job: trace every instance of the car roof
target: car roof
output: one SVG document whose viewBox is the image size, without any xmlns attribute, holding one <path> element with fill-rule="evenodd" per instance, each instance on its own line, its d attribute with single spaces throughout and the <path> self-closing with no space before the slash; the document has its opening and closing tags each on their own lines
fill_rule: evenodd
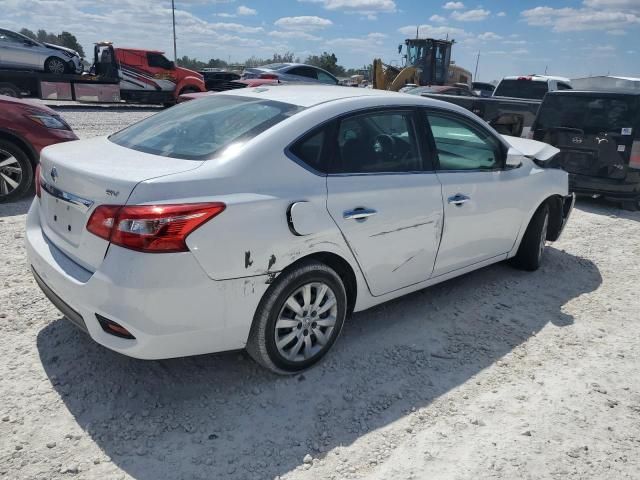
<svg viewBox="0 0 640 480">
<path fill-rule="evenodd" d="M 304 85 L 287 85 L 283 84 L 276 86 L 265 86 L 225 91 L 218 94 L 256 98 L 292 104 L 306 108 L 330 102 L 353 98 L 371 97 L 388 98 L 393 98 L 405 104 L 412 96 L 401 93 L 383 90 L 314 84 Z M 414 102 L 441 107 L 445 106 L 453 110 L 467 112 L 467 110 L 450 103 L 414 96 Z"/>
</svg>

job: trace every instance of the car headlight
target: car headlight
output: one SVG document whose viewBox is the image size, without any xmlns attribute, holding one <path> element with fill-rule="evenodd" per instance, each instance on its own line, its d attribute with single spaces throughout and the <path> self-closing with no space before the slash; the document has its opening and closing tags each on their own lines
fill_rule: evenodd
<svg viewBox="0 0 640 480">
<path fill-rule="evenodd" d="M 27 115 L 27 117 L 46 128 L 55 129 L 67 130 L 71 130 L 70 126 L 60 117 L 44 114 L 35 114 L 31 115 Z"/>
<path fill-rule="evenodd" d="M 74 58 L 72 57 L 76 56 L 74 53 L 66 51 L 62 51 L 63 54 L 69 58 Z"/>
</svg>

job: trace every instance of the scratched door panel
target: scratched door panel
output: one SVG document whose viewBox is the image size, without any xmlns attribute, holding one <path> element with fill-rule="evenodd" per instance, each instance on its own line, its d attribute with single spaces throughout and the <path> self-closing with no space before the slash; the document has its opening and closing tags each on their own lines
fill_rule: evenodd
<svg viewBox="0 0 640 480">
<path fill-rule="evenodd" d="M 432 274 L 442 228 L 443 212 L 441 186 L 437 176 L 431 173 L 345 176 L 331 176 L 327 178 L 329 211 L 345 237 L 364 274 L 373 295 L 381 295 L 428 279 Z M 358 208 L 375 210 L 375 214 L 362 220 L 345 218 L 345 213 Z"/>
</svg>

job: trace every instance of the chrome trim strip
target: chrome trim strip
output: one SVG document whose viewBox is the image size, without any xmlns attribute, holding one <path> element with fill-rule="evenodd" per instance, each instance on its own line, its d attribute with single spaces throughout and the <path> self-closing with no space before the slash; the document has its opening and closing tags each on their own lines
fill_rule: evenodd
<svg viewBox="0 0 640 480">
<path fill-rule="evenodd" d="M 93 206 L 94 202 L 71 193 L 63 191 L 56 187 L 40 179 L 42 189 L 54 197 L 58 199 L 71 204 L 83 212 L 86 212 Z"/>
</svg>

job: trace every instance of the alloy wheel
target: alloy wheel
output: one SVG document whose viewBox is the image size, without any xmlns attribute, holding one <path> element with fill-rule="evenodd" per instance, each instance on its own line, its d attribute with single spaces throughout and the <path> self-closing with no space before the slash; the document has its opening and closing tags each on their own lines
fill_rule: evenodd
<svg viewBox="0 0 640 480">
<path fill-rule="evenodd" d="M 58 74 L 63 74 L 65 71 L 65 65 L 63 61 L 56 58 L 52 58 L 48 63 L 48 67 L 51 73 Z"/>
<path fill-rule="evenodd" d="M 275 324 L 275 342 L 279 353 L 282 357 L 291 362 L 299 362 L 308 360 L 322 352 L 332 336 L 337 319 L 338 311 L 338 305 L 335 293 L 325 282 L 312 282 L 303 285 L 295 290 L 286 300 L 279 314 Z"/>
<path fill-rule="evenodd" d="M 22 180 L 23 172 L 18 160 L 10 153 L 0 149 L 0 196 L 4 196 L 9 194 L 18 188 Z"/>
</svg>

